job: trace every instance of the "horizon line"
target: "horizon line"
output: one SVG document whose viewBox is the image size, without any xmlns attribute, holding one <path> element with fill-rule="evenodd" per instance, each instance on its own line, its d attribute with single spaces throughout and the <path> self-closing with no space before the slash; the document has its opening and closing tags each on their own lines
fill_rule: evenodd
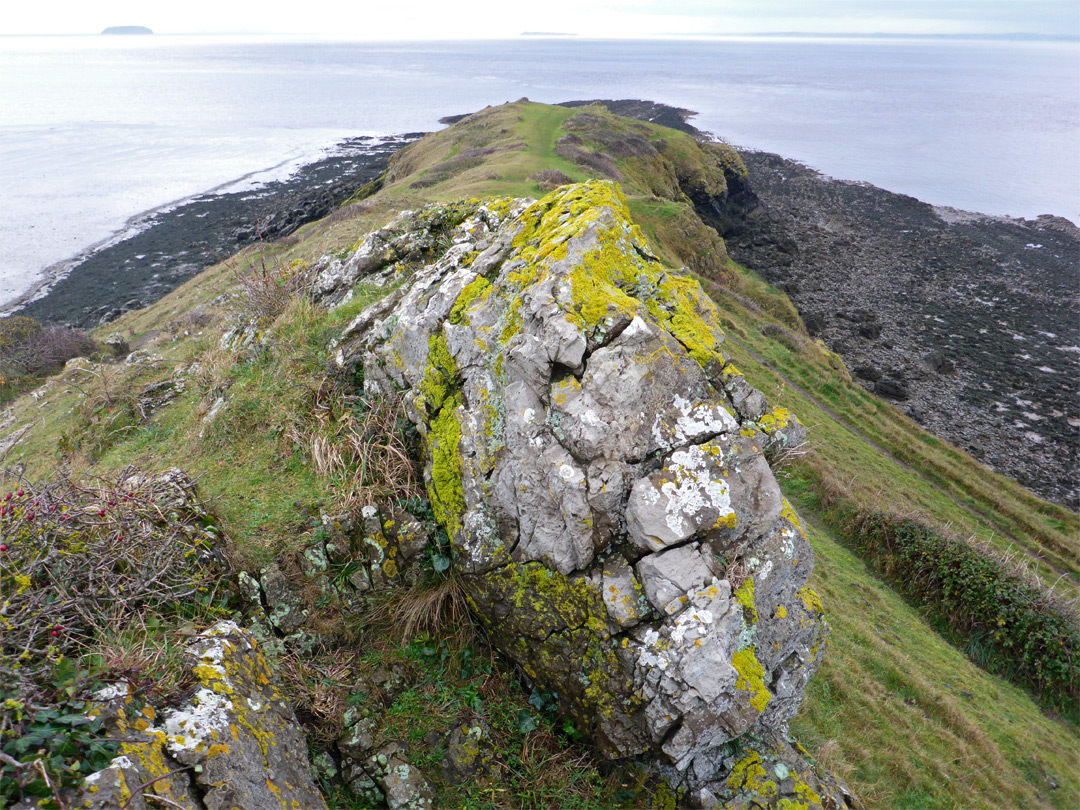
<svg viewBox="0 0 1080 810">
<path fill-rule="evenodd" d="M 1043 34 L 1031 32 L 971 33 L 853 32 L 755 31 L 751 32 L 668 32 L 619 36 L 606 36 L 575 32 L 538 32 L 526 31 L 514 34 L 466 37 L 426 37 L 422 38 L 392 37 L 366 38 L 331 32 L 292 32 L 245 30 L 152 32 L 148 34 L 106 34 L 102 30 L 95 32 L 40 32 L 0 34 L 0 38 L 33 37 L 98 37 L 142 39 L 146 37 L 195 36 L 257 36 L 280 37 L 315 37 L 355 41 L 382 42 L 497 41 L 506 41 L 520 39 L 598 39 L 627 41 L 661 39 L 729 39 L 754 38 L 864 39 L 1020 40 L 1039 41 L 1080 42 L 1080 34 Z"/>
</svg>

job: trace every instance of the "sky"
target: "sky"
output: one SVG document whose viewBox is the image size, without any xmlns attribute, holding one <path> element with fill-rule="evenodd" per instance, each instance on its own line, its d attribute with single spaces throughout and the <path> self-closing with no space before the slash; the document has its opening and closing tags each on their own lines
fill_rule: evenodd
<svg viewBox="0 0 1080 810">
<path fill-rule="evenodd" d="M 367 0 L 307 0 L 277 4 L 251 0 L 192 0 L 148 3 L 142 0 L 53 0 L 45 2 L 8 3 L 0 20 L 0 34 L 95 34 L 112 25 L 143 25 L 159 33 L 243 33 L 310 34 L 362 39 L 456 39 L 513 37 L 525 32 L 547 32 L 609 37 L 644 37 L 668 35 L 712 35 L 787 32 L 861 34 L 995 34 L 1026 33 L 1055 36 L 1080 34 L 1080 0 L 544 0 L 538 4 L 494 0 L 403 0 L 397 3 Z"/>
</svg>

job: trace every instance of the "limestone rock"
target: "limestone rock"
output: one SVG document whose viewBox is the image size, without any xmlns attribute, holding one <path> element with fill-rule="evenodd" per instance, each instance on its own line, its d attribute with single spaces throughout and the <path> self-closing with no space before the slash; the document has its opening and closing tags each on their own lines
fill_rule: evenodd
<svg viewBox="0 0 1080 810">
<path fill-rule="evenodd" d="M 384 794 L 386 802 L 390 810 L 431 810 L 434 805 L 434 790 L 420 771 L 408 762 L 401 746 L 395 743 L 390 743 L 381 749 L 365 763 L 364 768 Z"/>
<path fill-rule="evenodd" d="M 71 807 L 138 810 L 165 805 L 194 810 L 239 810 L 301 807 L 317 810 L 326 806 L 311 776 L 304 733 L 281 692 L 273 684 L 267 663 L 251 635 L 231 622 L 222 622 L 196 637 L 189 648 L 198 687 L 194 695 L 182 708 L 165 710 L 160 717 L 149 707 L 137 716 L 127 716 L 121 708 L 113 725 L 121 742 L 120 753 L 107 768 L 86 778 L 83 796 Z"/>
<path fill-rule="evenodd" d="M 769 405 L 723 357 L 719 313 L 694 280 L 657 262 L 612 182 L 561 187 L 538 203 L 507 203 L 481 227 L 454 231 L 454 250 L 420 270 L 392 296 L 358 315 L 342 336 L 338 362 L 363 369 L 364 385 L 373 392 L 399 390 L 427 448 L 426 480 L 433 511 L 450 537 L 468 599 L 492 639 L 540 687 L 558 692 L 561 709 L 612 759 L 647 753 L 670 768 L 688 791 L 711 787 L 713 751 L 746 734 L 784 728 L 820 660 L 826 629 L 817 597 L 804 587 L 813 563 L 810 549 L 769 468 L 771 453 L 801 443 L 806 433 L 792 414 Z"/>
<path fill-rule="evenodd" d="M 114 332 L 107 336 L 102 343 L 112 352 L 115 357 L 126 357 L 130 352 L 130 347 L 126 339 L 120 333 Z"/>
<path fill-rule="evenodd" d="M 451 732 L 447 742 L 447 751 L 443 764 L 443 775 L 450 783 L 457 784 L 474 779 L 491 771 L 492 762 L 492 751 L 490 731 L 483 722 L 459 723 Z"/>
</svg>

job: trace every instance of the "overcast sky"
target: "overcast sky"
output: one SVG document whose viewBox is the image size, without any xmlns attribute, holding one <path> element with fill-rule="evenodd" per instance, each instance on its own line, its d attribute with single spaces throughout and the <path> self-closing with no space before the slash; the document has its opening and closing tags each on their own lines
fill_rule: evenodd
<svg viewBox="0 0 1080 810">
<path fill-rule="evenodd" d="M 367 39 L 477 38 L 514 36 L 525 31 L 562 32 L 590 36 L 643 37 L 674 34 L 731 34 L 777 32 L 846 33 L 975 34 L 1027 33 L 1075 36 L 1080 33 L 1080 0 L 543 0 L 537 4 L 504 0 L 377 0 L 295 0 L 281 4 L 250 0 L 185 0 L 149 3 L 144 0 L 15 0 L 7 3 L 0 19 L 0 34 L 95 33 L 110 25 L 144 25 L 159 33 L 215 33 L 256 32 L 290 34 L 318 34 Z"/>
</svg>

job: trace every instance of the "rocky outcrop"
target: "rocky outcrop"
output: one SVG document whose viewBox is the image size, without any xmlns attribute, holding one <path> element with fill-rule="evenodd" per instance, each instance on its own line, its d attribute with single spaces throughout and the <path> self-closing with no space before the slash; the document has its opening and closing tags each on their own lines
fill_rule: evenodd
<svg viewBox="0 0 1080 810">
<path fill-rule="evenodd" d="M 820 659 L 827 631 L 818 597 L 804 586 L 813 564 L 809 544 L 769 469 L 769 454 L 802 441 L 804 430 L 788 411 L 771 408 L 722 357 L 718 312 L 693 279 L 661 266 L 632 222 L 615 184 L 600 182 L 561 188 L 539 202 L 502 200 L 482 203 L 456 229 L 446 254 L 358 316 L 344 333 L 338 362 L 361 373 L 369 391 L 405 390 L 407 410 L 427 444 L 427 485 L 434 513 L 449 535 L 471 605 L 494 642 L 540 687 L 558 692 L 561 707 L 610 759 L 641 755 L 666 764 L 668 779 L 690 802 L 732 797 L 729 744 L 750 732 L 781 735 Z"/>
<path fill-rule="evenodd" d="M 120 742 L 120 753 L 108 768 L 86 777 L 84 794 L 67 806 L 99 810 L 139 809 L 166 806 L 195 810 L 249 810 L 254 807 L 316 810 L 327 807 L 310 774 L 304 733 L 282 693 L 274 686 L 270 670 L 253 637 L 230 622 L 223 622 L 201 634 L 188 646 L 192 669 L 197 682 L 194 693 L 181 707 L 157 712 L 149 706 L 138 709 L 122 685 L 99 694 L 100 709 Z"/>
</svg>

